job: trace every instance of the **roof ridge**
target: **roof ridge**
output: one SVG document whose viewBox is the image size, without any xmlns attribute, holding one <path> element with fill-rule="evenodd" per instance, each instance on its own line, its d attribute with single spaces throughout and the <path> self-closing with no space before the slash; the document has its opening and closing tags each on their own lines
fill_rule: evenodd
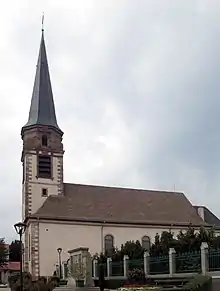
<svg viewBox="0 0 220 291">
<path fill-rule="evenodd" d="M 103 188 L 110 189 L 125 190 L 129 190 L 133 191 L 133 190 L 142 192 L 146 192 L 146 191 L 158 193 L 169 194 L 180 194 L 185 196 L 185 194 L 183 192 L 177 191 L 162 190 L 139 188 L 135 188 L 120 186 L 110 186 L 104 185 L 86 184 L 71 183 L 67 182 L 69 183 L 64 183 L 64 187 L 66 185 L 70 185 L 86 187 Z"/>
</svg>

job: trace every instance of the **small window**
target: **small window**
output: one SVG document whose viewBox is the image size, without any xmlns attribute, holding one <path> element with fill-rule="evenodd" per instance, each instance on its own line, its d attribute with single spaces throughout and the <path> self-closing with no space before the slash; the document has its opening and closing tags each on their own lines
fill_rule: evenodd
<svg viewBox="0 0 220 291">
<path fill-rule="evenodd" d="M 48 140 L 46 135 L 43 135 L 42 138 L 42 146 L 48 146 Z"/>
<path fill-rule="evenodd" d="M 42 190 L 42 196 L 44 197 L 48 196 L 48 189 L 44 188 Z"/>
<path fill-rule="evenodd" d="M 41 178 L 51 179 L 52 175 L 52 163 L 51 156 L 45 156 L 39 155 L 38 158 L 38 177 Z"/>
<path fill-rule="evenodd" d="M 142 246 L 145 250 L 149 252 L 150 250 L 150 238 L 147 236 L 143 236 L 142 239 Z"/>
</svg>

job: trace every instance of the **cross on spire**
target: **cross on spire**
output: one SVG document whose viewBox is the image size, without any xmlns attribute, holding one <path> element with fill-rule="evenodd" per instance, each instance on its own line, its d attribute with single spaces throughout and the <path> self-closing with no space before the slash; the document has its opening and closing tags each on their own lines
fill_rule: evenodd
<svg viewBox="0 0 220 291">
<path fill-rule="evenodd" d="M 42 32 L 44 32 L 44 13 L 43 11 L 42 18 Z"/>
</svg>

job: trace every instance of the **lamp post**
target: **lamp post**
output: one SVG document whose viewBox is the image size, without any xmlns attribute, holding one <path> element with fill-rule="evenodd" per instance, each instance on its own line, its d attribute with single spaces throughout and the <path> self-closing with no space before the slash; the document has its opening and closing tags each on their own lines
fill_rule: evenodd
<svg viewBox="0 0 220 291">
<path fill-rule="evenodd" d="M 62 278 L 62 273 L 61 258 L 62 248 L 58 248 L 57 250 L 58 254 L 59 264 L 59 275 L 61 276 L 59 276 L 61 280 Z"/>
<path fill-rule="evenodd" d="M 26 224 L 21 222 L 14 224 L 14 227 L 16 231 L 19 236 L 20 248 L 21 248 L 20 251 L 20 283 L 21 285 L 20 290 L 23 291 L 23 265 L 22 267 L 23 263 L 23 257 L 22 259 L 23 254 L 22 237 L 22 236 L 24 233 L 26 229 Z"/>
</svg>

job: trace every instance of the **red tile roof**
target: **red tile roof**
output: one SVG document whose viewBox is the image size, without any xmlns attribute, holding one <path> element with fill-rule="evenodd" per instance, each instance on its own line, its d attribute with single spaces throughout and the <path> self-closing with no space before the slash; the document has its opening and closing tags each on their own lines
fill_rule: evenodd
<svg viewBox="0 0 220 291">
<path fill-rule="evenodd" d="M 9 262 L 5 263 L 2 267 L 1 265 L 0 270 L 6 270 L 15 271 L 19 271 L 20 269 L 20 262 Z"/>
</svg>

